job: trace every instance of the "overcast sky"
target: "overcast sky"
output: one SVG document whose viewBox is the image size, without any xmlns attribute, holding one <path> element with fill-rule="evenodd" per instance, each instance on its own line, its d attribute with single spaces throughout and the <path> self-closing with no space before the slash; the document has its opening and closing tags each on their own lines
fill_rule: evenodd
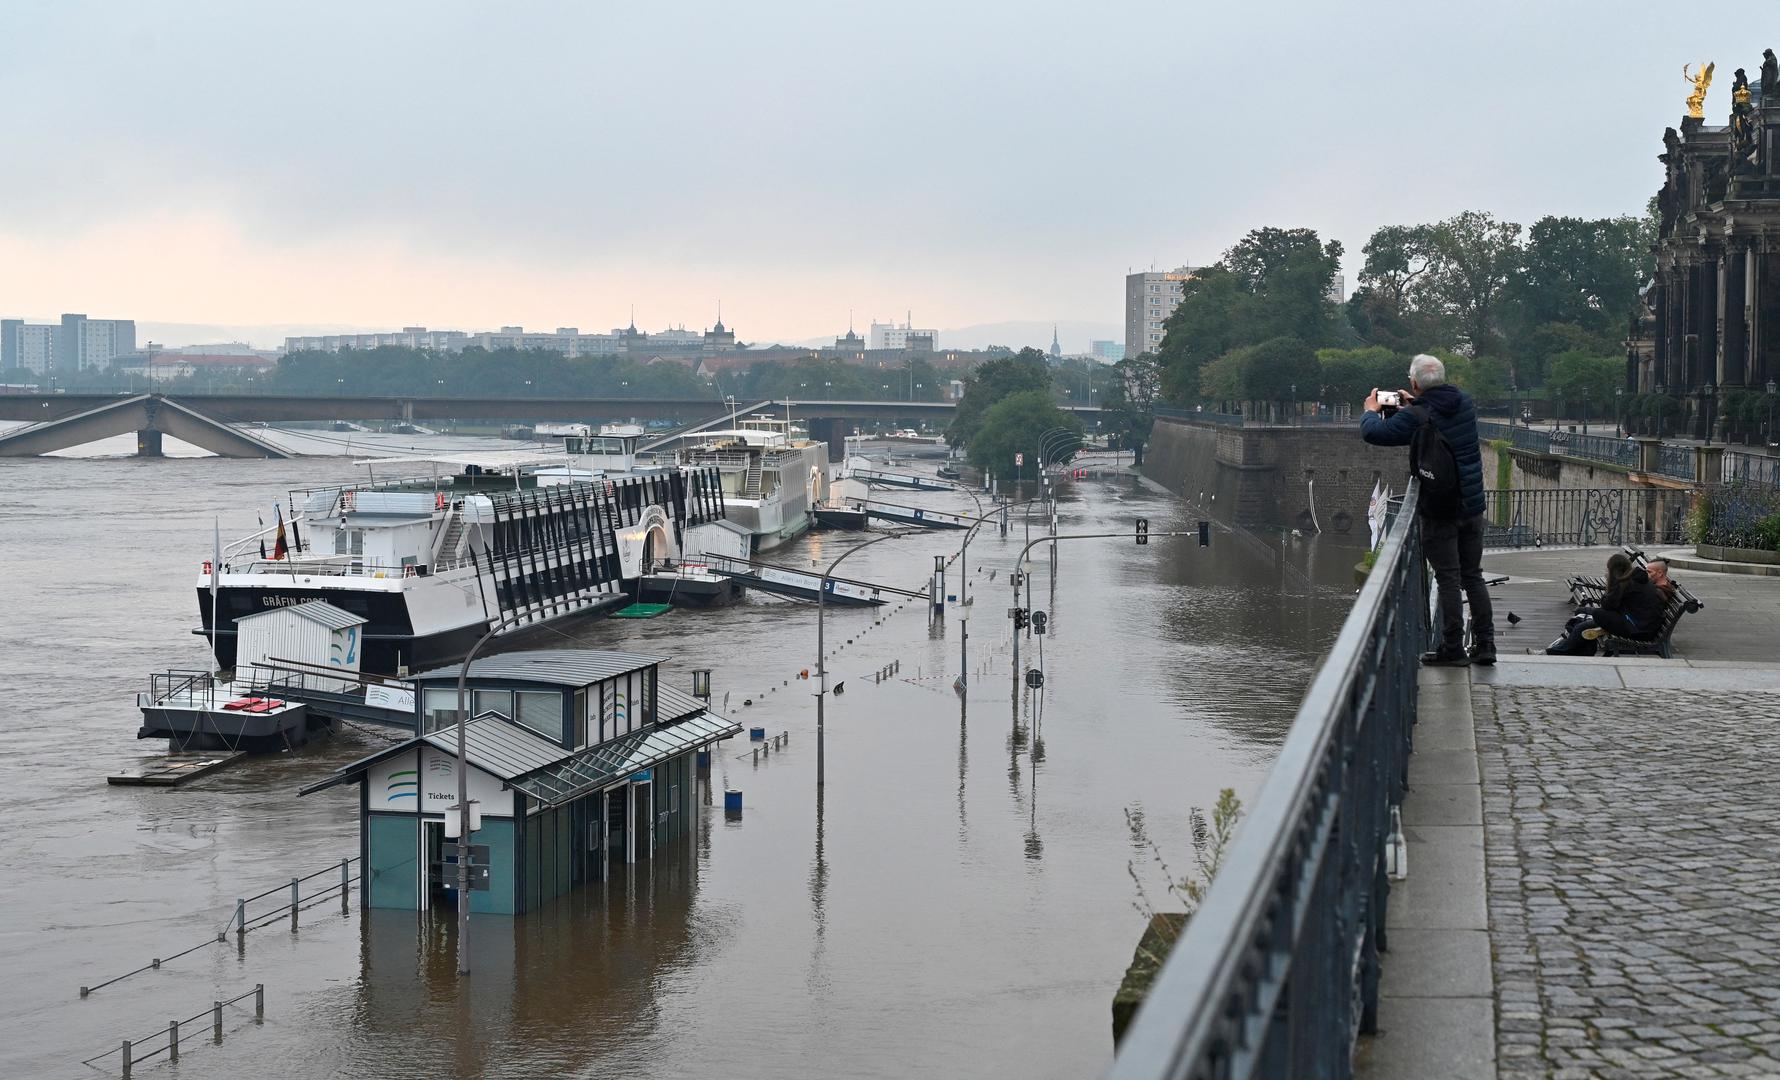
<svg viewBox="0 0 1780 1080">
<path fill-rule="evenodd" d="M 1683 62 L 1718 61 L 1708 121 L 1724 123 L 1733 68 L 1758 70 L 1765 41 L 1749 34 L 1759 15 L 1635 0 L 1100 2 L 711 3 L 132 3 L 10 0 L 0 18 L 0 313 L 40 316 L 62 312 L 196 323 L 605 329 L 625 324 L 632 302 L 641 327 L 709 324 L 717 302 L 745 340 L 803 339 L 913 310 L 917 325 L 1122 321 L 1122 278 L 1129 268 L 1206 262 L 1255 225 L 1310 226 L 1348 246 L 1350 289 L 1359 250 L 1374 227 L 1483 208 L 1524 223 L 1546 213 L 1596 216 L 1640 212 L 1659 180 L 1660 133 L 1683 114 Z"/>
</svg>

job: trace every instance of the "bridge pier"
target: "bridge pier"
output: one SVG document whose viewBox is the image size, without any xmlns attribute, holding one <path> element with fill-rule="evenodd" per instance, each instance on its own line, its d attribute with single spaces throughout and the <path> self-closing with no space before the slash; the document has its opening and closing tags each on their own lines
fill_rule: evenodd
<svg viewBox="0 0 1780 1080">
<path fill-rule="evenodd" d="M 828 460 L 832 463 L 844 461 L 846 454 L 846 438 L 852 431 L 853 425 L 849 421 L 832 418 L 812 418 L 808 420 L 809 437 L 813 440 L 826 442 L 828 446 Z"/>
<path fill-rule="evenodd" d="M 147 428 L 137 431 L 137 443 L 136 456 L 147 458 L 159 458 L 164 456 L 163 449 L 163 433 L 157 429 Z"/>
</svg>

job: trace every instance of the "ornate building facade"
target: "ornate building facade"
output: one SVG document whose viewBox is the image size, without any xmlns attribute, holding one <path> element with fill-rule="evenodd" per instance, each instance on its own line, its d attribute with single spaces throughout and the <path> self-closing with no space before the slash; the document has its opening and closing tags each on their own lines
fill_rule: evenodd
<svg viewBox="0 0 1780 1080">
<path fill-rule="evenodd" d="M 1664 133 L 1665 182 L 1657 197 L 1660 224 L 1653 283 L 1644 296 L 1648 314 L 1635 329 L 1627 361 L 1627 392 L 1667 394 L 1682 400 L 1687 430 L 1696 437 L 1705 435 L 1716 395 L 1735 390 L 1759 390 L 1780 375 L 1780 75 L 1773 50 L 1767 50 L 1758 81 L 1750 82 L 1739 68 L 1732 86 L 1730 122 L 1720 127 L 1705 123 L 1703 104 L 1712 69 L 1690 76 L 1695 85 L 1687 117 Z"/>
</svg>

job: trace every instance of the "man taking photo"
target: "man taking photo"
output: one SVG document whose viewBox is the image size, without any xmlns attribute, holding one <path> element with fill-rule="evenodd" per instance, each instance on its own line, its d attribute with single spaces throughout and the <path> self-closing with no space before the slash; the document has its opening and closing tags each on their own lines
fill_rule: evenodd
<svg viewBox="0 0 1780 1080">
<path fill-rule="evenodd" d="M 1411 389 L 1392 395 L 1375 389 L 1365 402 L 1361 426 L 1363 439 L 1374 446 L 1411 446 L 1411 471 L 1422 480 L 1418 502 L 1425 557 L 1435 572 L 1442 637 L 1440 648 L 1422 655 L 1423 664 L 1441 666 L 1495 663 L 1493 612 L 1481 569 L 1485 503 L 1475 407 L 1468 394 L 1446 383 L 1445 365 L 1438 358 L 1423 354 L 1412 358 L 1409 375 Z M 1465 647 L 1461 588 L 1471 607 L 1472 642 L 1468 653 Z"/>
</svg>

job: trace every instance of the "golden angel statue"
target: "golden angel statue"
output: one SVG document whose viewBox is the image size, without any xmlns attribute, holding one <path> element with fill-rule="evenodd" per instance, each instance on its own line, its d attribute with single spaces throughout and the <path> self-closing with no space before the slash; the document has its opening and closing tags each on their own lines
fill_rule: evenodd
<svg viewBox="0 0 1780 1080">
<path fill-rule="evenodd" d="M 1689 117 L 1699 119 L 1704 117 L 1704 105 L 1708 89 L 1711 83 L 1715 69 L 1715 63 L 1706 62 L 1697 73 L 1688 71 L 1692 65 L 1684 65 L 1684 79 L 1692 84 L 1694 90 L 1685 98 Z"/>
</svg>

